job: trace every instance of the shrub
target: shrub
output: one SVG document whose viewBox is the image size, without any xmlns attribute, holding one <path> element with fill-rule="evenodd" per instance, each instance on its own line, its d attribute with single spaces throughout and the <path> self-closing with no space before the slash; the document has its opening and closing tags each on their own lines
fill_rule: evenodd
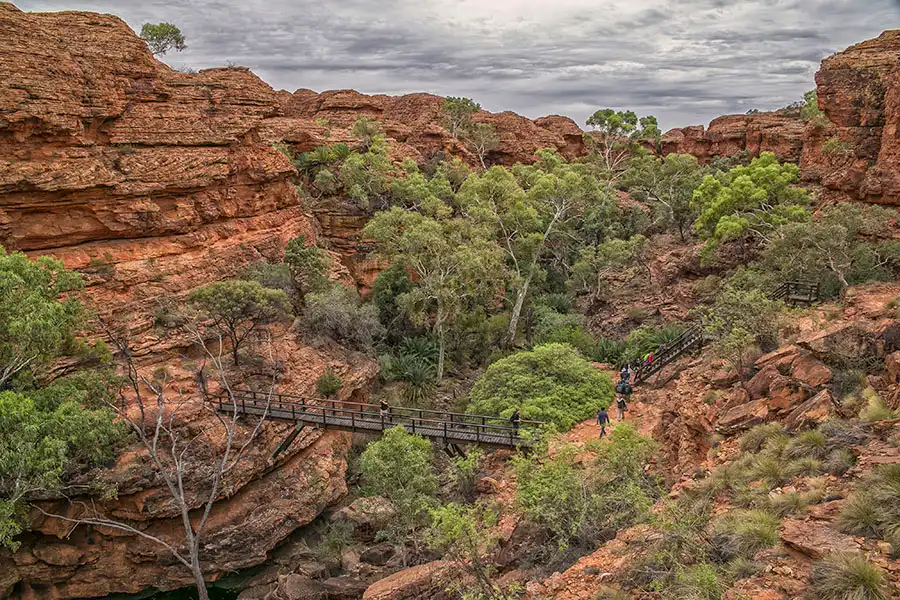
<svg viewBox="0 0 900 600">
<path fill-rule="evenodd" d="M 756 457 L 753 463 L 752 471 L 755 477 L 763 480 L 771 486 L 776 487 L 781 485 L 796 474 L 796 465 L 788 462 L 776 456 L 760 455 Z"/>
<path fill-rule="evenodd" d="M 323 397 L 328 398 L 335 396 L 342 386 L 343 384 L 342 380 L 334 372 L 331 368 L 328 368 L 326 372 L 316 379 L 316 389 L 318 394 Z"/>
<path fill-rule="evenodd" d="M 288 241 L 285 247 L 284 263 L 289 269 L 293 277 L 298 297 L 302 299 L 307 293 L 324 289 L 328 283 L 327 274 L 330 263 L 330 258 L 326 252 L 314 245 L 306 245 L 306 239 L 302 234 Z"/>
<path fill-rule="evenodd" d="M 433 365 L 437 363 L 439 350 L 437 342 L 432 338 L 428 336 L 419 336 L 404 339 L 399 345 L 397 349 L 397 353 L 402 356 L 411 357 Z"/>
<path fill-rule="evenodd" d="M 778 528 L 780 521 L 774 514 L 761 510 L 733 510 L 714 520 L 710 526 L 710 535 L 712 554 L 718 563 L 725 563 L 736 557 L 750 557 L 758 551 L 775 545 L 778 540 Z"/>
<path fill-rule="evenodd" d="M 774 422 L 755 426 L 743 435 L 740 440 L 740 449 L 745 452 L 759 452 L 771 439 L 784 434 L 784 428 L 780 423 Z"/>
<path fill-rule="evenodd" d="M 859 555 L 834 553 L 814 564 L 810 580 L 812 590 L 818 600 L 888 600 L 889 596 L 885 574 L 880 568 Z"/>
<path fill-rule="evenodd" d="M 598 541 L 614 536 L 615 530 L 629 526 L 647 517 L 659 490 L 655 480 L 643 471 L 654 447 L 653 441 L 636 434 L 633 428 L 618 424 L 594 465 L 583 468 L 577 460 L 578 449 L 570 446 L 559 449 L 553 457 L 516 458 L 517 488 L 516 502 L 530 521 L 546 526 L 560 550 L 575 545 L 585 548 L 593 548 Z"/>
<path fill-rule="evenodd" d="M 871 425 L 864 422 L 833 419 L 820 425 L 817 430 L 825 436 L 829 448 L 833 449 L 846 448 L 866 443 L 871 438 L 872 432 Z"/>
<path fill-rule="evenodd" d="M 723 586 L 715 566 L 707 563 L 701 563 L 684 568 L 677 576 L 673 591 L 680 600 L 720 600 L 724 591 Z"/>
<path fill-rule="evenodd" d="M 308 294 L 307 299 L 307 306 L 302 318 L 305 326 L 310 332 L 325 336 L 347 347 L 358 350 L 368 350 L 372 348 L 375 339 L 383 334 L 383 329 L 379 323 L 375 307 L 370 304 L 363 304 L 355 291 L 341 284 L 333 284 L 324 291 Z"/>
<path fill-rule="evenodd" d="M 812 458 L 817 459 L 822 458 L 828 453 L 825 435 L 818 431 L 812 430 L 804 432 L 790 440 L 785 449 L 785 453 L 788 458 L 796 459 L 803 458 Z"/>
<path fill-rule="evenodd" d="M 547 344 L 528 351 L 520 352 L 492 364 L 478 380 L 472 390 L 468 412 L 479 414 L 496 415 L 507 419 L 518 406 L 522 418 L 550 421 L 566 431 L 576 423 L 596 415 L 600 408 L 609 406 L 613 398 L 613 385 L 608 376 L 600 372 L 570 346 L 558 344 Z"/>
<path fill-rule="evenodd" d="M 891 409 L 886 405 L 881 397 L 873 389 L 869 388 L 863 391 L 863 396 L 867 401 L 867 405 L 860 413 L 860 418 L 872 422 L 895 419 L 898 417 L 897 412 Z"/>
<path fill-rule="evenodd" d="M 848 471 L 856 465 L 856 457 L 850 449 L 840 448 L 831 452 L 825 459 L 822 465 L 822 469 L 826 472 L 836 476 L 844 475 Z"/>
<path fill-rule="evenodd" d="M 473 447 L 464 457 L 455 457 L 451 459 L 452 468 L 449 473 L 451 481 L 456 488 L 458 493 L 466 500 L 471 500 L 475 493 L 475 486 L 480 465 L 484 456 L 484 452 L 479 447 Z"/>
<path fill-rule="evenodd" d="M 296 306 L 298 301 L 298 292 L 295 285 L 293 275 L 289 266 L 283 263 L 273 264 L 264 262 L 260 262 L 246 267 L 240 275 L 241 279 L 249 280 L 258 282 L 265 288 L 283 291 L 287 296 L 292 306 Z"/>
<path fill-rule="evenodd" d="M 863 477 L 854 492 L 845 504 L 837 521 L 843 531 L 857 535 L 886 539 L 892 543 L 895 554 L 900 555 L 900 504 L 897 500 L 900 495 L 900 464 L 878 465 Z"/>
<path fill-rule="evenodd" d="M 624 364 L 623 356 L 626 348 L 626 343 L 620 340 L 605 338 L 599 338 L 596 341 L 589 355 L 591 359 L 597 362 L 605 363 L 619 366 Z"/>
<path fill-rule="evenodd" d="M 419 406 L 427 402 L 435 391 L 436 385 L 436 368 L 435 363 L 415 354 L 400 354 L 399 356 L 393 357 L 387 363 L 386 374 L 389 378 L 402 383 L 402 396 L 405 403 L 414 406 Z"/>
<path fill-rule="evenodd" d="M 656 352 L 658 348 L 678 338 L 684 331 L 683 325 L 675 325 L 656 326 L 652 325 L 642 325 L 631 332 L 626 338 L 625 342 L 626 346 L 621 361 L 631 363 L 641 360 L 646 353 Z"/>
<path fill-rule="evenodd" d="M 325 562 L 340 560 L 343 550 L 351 545 L 353 541 L 354 525 L 351 521 L 334 521 L 329 524 L 322 534 L 318 544 L 315 549 L 319 559 Z"/>
</svg>

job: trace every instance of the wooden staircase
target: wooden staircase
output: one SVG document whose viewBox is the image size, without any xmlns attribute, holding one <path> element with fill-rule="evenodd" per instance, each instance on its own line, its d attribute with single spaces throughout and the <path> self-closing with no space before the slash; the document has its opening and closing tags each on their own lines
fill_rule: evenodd
<svg viewBox="0 0 900 600">
<path fill-rule="evenodd" d="M 654 356 L 650 365 L 640 365 L 634 369 L 634 383 L 639 385 L 684 354 L 702 345 L 705 335 L 701 325 L 697 324 L 687 330 L 676 339 L 662 347 Z M 780 284 L 771 294 L 772 299 L 780 299 L 790 304 L 811 304 L 819 300 L 821 289 L 820 283 L 803 281 L 787 281 Z"/>
</svg>

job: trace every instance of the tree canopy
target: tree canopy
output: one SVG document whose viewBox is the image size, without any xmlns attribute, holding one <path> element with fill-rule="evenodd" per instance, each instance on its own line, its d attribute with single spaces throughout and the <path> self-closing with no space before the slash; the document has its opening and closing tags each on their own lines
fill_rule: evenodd
<svg viewBox="0 0 900 600">
<path fill-rule="evenodd" d="M 693 228 L 708 241 L 707 247 L 711 248 L 725 241 L 749 236 L 761 240 L 767 239 L 775 229 L 789 222 L 802 222 L 810 217 L 805 207 L 809 199 L 807 192 L 796 184 L 799 180 L 799 167 L 790 163 L 779 163 L 774 154 L 764 152 L 747 166 L 737 166 L 728 171 L 706 176 L 692 195 L 691 208 L 699 214 Z"/>
<path fill-rule="evenodd" d="M 472 390 L 468 411 L 475 414 L 495 415 L 507 419 L 518 407 L 522 418 L 552 422 L 563 430 L 567 430 L 577 423 L 596 414 L 600 408 L 609 406 L 613 398 L 613 385 L 608 376 L 602 373 L 569 345 L 552 343 L 536 347 L 532 350 L 519 352 L 492 364 L 478 380 Z"/>
<path fill-rule="evenodd" d="M 230 341 L 234 363 L 239 365 L 239 350 L 252 334 L 259 333 L 264 326 L 288 314 L 291 310 L 289 300 L 284 291 L 266 288 L 256 281 L 228 280 L 213 283 L 193 291 L 188 297 L 202 317 L 209 320 L 211 324 L 224 337 Z"/>
<path fill-rule="evenodd" d="M 42 368 L 48 361 L 58 357 L 73 340 L 76 329 L 82 322 L 83 315 L 80 303 L 64 295 L 83 287 L 80 275 L 65 270 L 60 261 L 44 256 L 33 261 L 19 251 L 8 255 L 0 246 L 0 389 L 8 388 L 14 377 Z"/>
<path fill-rule="evenodd" d="M 152 53 L 156 56 L 163 55 L 171 50 L 182 51 L 187 48 L 186 42 L 182 33 L 178 27 L 169 23 L 164 22 L 156 24 L 147 23 L 142 26 L 140 37 L 146 42 Z"/>
</svg>

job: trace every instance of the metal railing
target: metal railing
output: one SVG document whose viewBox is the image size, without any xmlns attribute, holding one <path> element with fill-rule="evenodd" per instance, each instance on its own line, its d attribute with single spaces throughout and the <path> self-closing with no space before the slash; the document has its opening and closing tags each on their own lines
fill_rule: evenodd
<svg viewBox="0 0 900 600">
<path fill-rule="evenodd" d="M 519 433 L 524 430 L 537 430 L 544 426 L 545 422 L 521 419 L 516 428 L 508 421 L 492 416 L 392 406 L 383 414 L 378 406 L 361 403 L 254 391 L 250 390 L 233 390 L 233 401 L 226 395 L 218 396 L 215 401 L 217 410 L 228 413 L 237 410 L 239 414 L 262 416 L 273 419 L 312 424 L 320 427 L 350 431 L 382 431 L 401 425 L 412 433 L 447 442 L 484 444 L 511 447 L 531 445 L 529 435 L 523 438 Z"/>
<path fill-rule="evenodd" d="M 818 282 L 800 281 L 784 281 L 776 288 L 770 296 L 774 299 L 781 299 L 789 303 L 805 303 L 810 304 L 820 299 L 821 289 L 821 284 Z"/>
</svg>

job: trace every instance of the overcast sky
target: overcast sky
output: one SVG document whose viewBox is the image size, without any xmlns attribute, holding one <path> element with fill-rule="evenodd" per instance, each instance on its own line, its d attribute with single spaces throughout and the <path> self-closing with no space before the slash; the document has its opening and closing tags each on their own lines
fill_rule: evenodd
<svg viewBox="0 0 900 600">
<path fill-rule="evenodd" d="M 138 31 L 144 22 L 169 21 L 179 26 L 187 38 L 188 50 L 164 57 L 170 65 L 206 68 L 230 62 L 248 67 L 277 89 L 355 89 L 367 93 L 399 94 L 419 91 L 472 97 L 490 111 L 512 110 L 533 118 L 549 114 L 571 115 L 580 125 L 597 108 L 610 107 L 657 115 L 663 128 L 708 122 L 717 115 L 759 109 L 774 109 L 795 100 L 814 85 L 813 77 L 821 59 L 854 43 L 876 36 L 885 29 L 900 27 L 900 0 L 269 0 L 13 0 L 20 9 L 40 11 L 76 9 L 116 13 Z"/>
</svg>

